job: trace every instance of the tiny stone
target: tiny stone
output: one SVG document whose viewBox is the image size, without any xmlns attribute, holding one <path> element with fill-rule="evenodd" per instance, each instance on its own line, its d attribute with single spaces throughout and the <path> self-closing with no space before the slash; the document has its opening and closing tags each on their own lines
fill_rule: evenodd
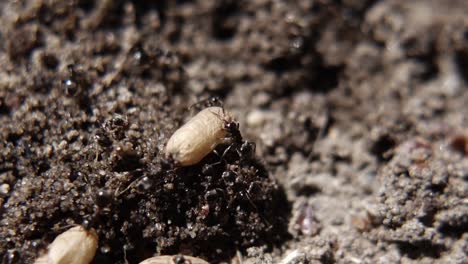
<svg viewBox="0 0 468 264">
<path fill-rule="evenodd" d="M 263 125 L 267 117 L 266 116 L 264 112 L 265 111 L 255 110 L 249 113 L 247 117 L 247 125 L 251 127 L 255 127 Z"/>
<path fill-rule="evenodd" d="M 79 135 L 79 132 L 76 130 L 72 130 L 68 132 L 66 136 L 68 141 L 72 141 L 76 139 Z"/>
<path fill-rule="evenodd" d="M 0 194 L 2 195 L 6 195 L 4 196 L 8 195 L 9 191 L 10 193 L 10 185 L 5 183 L 1 185 L 0 186 Z"/>
<path fill-rule="evenodd" d="M 57 149 L 58 150 L 62 150 L 66 148 L 67 146 L 67 141 L 63 140 L 58 144 Z"/>
</svg>

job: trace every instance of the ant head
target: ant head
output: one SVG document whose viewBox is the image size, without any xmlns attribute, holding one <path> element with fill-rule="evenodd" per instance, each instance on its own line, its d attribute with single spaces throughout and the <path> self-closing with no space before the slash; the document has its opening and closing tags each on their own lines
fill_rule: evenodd
<svg viewBox="0 0 468 264">
<path fill-rule="evenodd" d="M 109 190 L 105 189 L 101 189 L 99 190 L 98 191 L 95 200 L 96 205 L 97 205 L 100 207 L 105 207 L 112 203 L 112 201 L 113 197 L 111 192 Z"/>
<path fill-rule="evenodd" d="M 235 122 L 226 122 L 225 127 L 226 130 L 231 133 L 234 132 L 238 131 L 239 127 L 239 124 Z"/>
<path fill-rule="evenodd" d="M 256 148 L 256 144 L 253 142 L 245 141 L 241 146 L 240 148 L 241 158 L 248 159 L 252 159 L 255 155 Z"/>
<path fill-rule="evenodd" d="M 239 129 L 239 124 L 233 121 L 226 121 L 224 127 L 226 131 L 228 136 L 232 138 L 233 142 L 239 143 L 242 141 L 242 137 L 240 132 Z"/>
<path fill-rule="evenodd" d="M 219 97 L 215 96 L 212 96 L 214 97 L 210 97 L 207 101 L 207 105 L 210 106 L 216 106 L 223 107 L 223 103 L 221 99 Z"/>
<path fill-rule="evenodd" d="M 90 218 L 92 217 L 88 217 L 84 219 L 83 220 L 81 226 L 83 226 L 84 229 L 89 230 L 91 229 L 94 223 L 93 219 Z"/>
<path fill-rule="evenodd" d="M 184 264 L 186 261 L 183 255 L 177 255 L 173 257 L 173 262 L 176 264 Z"/>
</svg>

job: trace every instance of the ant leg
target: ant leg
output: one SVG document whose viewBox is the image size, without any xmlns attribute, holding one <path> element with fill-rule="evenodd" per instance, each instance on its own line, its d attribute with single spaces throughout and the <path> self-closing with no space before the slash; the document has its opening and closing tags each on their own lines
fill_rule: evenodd
<svg viewBox="0 0 468 264">
<path fill-rule="evenodd" d="M 209 171 L 213 172 L 213 167 L 218 165 L 222 163 L 222 162 L 226 163 L 226 161 L 224 158 L 228 150 L 231 146 L 228 146 L 223 152 L 223 154 L 219 154 L 218 151 L 217 152 L 215 148 L 213 151 L 214 154 L 219 157 L 219 161 L 216 162 L 211 164 L 205 164 L 202 169 L 203 174 L 208 174 Z"/>
<path fill-rule="evenodd" d="M 210 164 L 205 164 L 202 169 L 202 173 L 206 175 L 210 173 L 208 172 L 213 172 L 213 167 L 214 167 L 220 164 L 223 160 L 222 154 L 221 156 L 218 152 L 219 151 L 213 150 L 213 153 L 217 155 L 220 159 L 220 160 L 214 163 Z"/>
<path fill-rule="evenodd" d="M 216 106 L 223 108 L 223 110 L 224 112 L 223 103 L 220 98 L 216 96 L 213 96 L 206 99 L 200 100 L 189 107 L 189 111 L 195 110 L 199 110 L 199 111 L 203 108 L 211 107 Z"/>
<path fill-rule="evenodd" d="M 214 150 L 213 151 L 220 159 L 216 162 L 211 164 L 207 164 L 203 166 L 202 170 L 203 174 L 207 174 L 211 171 L 212 173 L 213 167 L 214 167 L 224 162 L 227 166 L 227 163 L 224 157 L 230 150 L 232 146 L 232 144 L 231 144 L 224 150 L 222 154 L 219 154 L 218 151 Z"/>
<path fill-rule="evenodd" d="M 233 145 L 232 144 L 230 145 L 224 150 L 222 155 L 221 156 L 221 160 L 224 160 L 225 161 L 224 157 L 226 156 L 226 155 L 230 150 Z"/>
</svg>

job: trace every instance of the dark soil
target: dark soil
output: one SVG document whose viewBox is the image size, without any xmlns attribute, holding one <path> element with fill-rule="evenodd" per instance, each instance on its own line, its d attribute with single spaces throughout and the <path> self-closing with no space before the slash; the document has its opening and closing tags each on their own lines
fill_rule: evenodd
<svg viewBox="0 0 468 264">
<path fill-rule="evenodd" d="M 30 263 L 64 230 L 77 223 L 97 229 L 100 244 L 93 263 L 135 263 L 156 254 L 182 254 L 198 256 L 214 263 L 241 260 L 246 263 L 466 263 L 468 243 L 468 14 L 467 1 L 355 1 L 307 0 L 291 1 L 245 0 L 155 1 L 26 0 L 0 2 L 0 161 L 0 260 L 4 263 Z M 164 146 L 171 134 L 193 115 L 188 107 L 211 96 L 218 96 L 239 121 L 243 140 L 257 143 L 255 157 L 242 152 L 239 144 L 231 147 L 222 158 L 213 153 L 194 166 L 178 168 L 164 158 Z M 229 145 L 219 145 L 217 152 L 222 153 Z"/>
</svg>

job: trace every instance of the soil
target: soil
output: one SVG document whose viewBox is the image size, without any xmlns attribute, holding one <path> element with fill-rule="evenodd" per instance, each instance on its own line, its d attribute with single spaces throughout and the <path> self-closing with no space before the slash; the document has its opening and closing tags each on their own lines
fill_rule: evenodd
<svg viewBox="0 0 468 264">
<path fill-rule="evenodd" d="M 178 254 L 197 256 L 213 263 L 466 263 L 468 255 L 468 1 L 447 1 L 341 1 L 199 0 L 157 1 L 26 0 L 0 2 L 0 195 L 0 260 L 4 263 L 32 263 L 56 236 L 74 224 L 96 229 L 100 244 L 93 263 L 137 263 L 153 255 Z M 238 120 L 242 141 L 221 145 L 198 164 L 179 168 L 164 155 L 164 147 L 170 136 L 211 97 L 218 96 Z M 256 142 L 255 156 L 245 150 L 246 142 Z"/>
</svg>

